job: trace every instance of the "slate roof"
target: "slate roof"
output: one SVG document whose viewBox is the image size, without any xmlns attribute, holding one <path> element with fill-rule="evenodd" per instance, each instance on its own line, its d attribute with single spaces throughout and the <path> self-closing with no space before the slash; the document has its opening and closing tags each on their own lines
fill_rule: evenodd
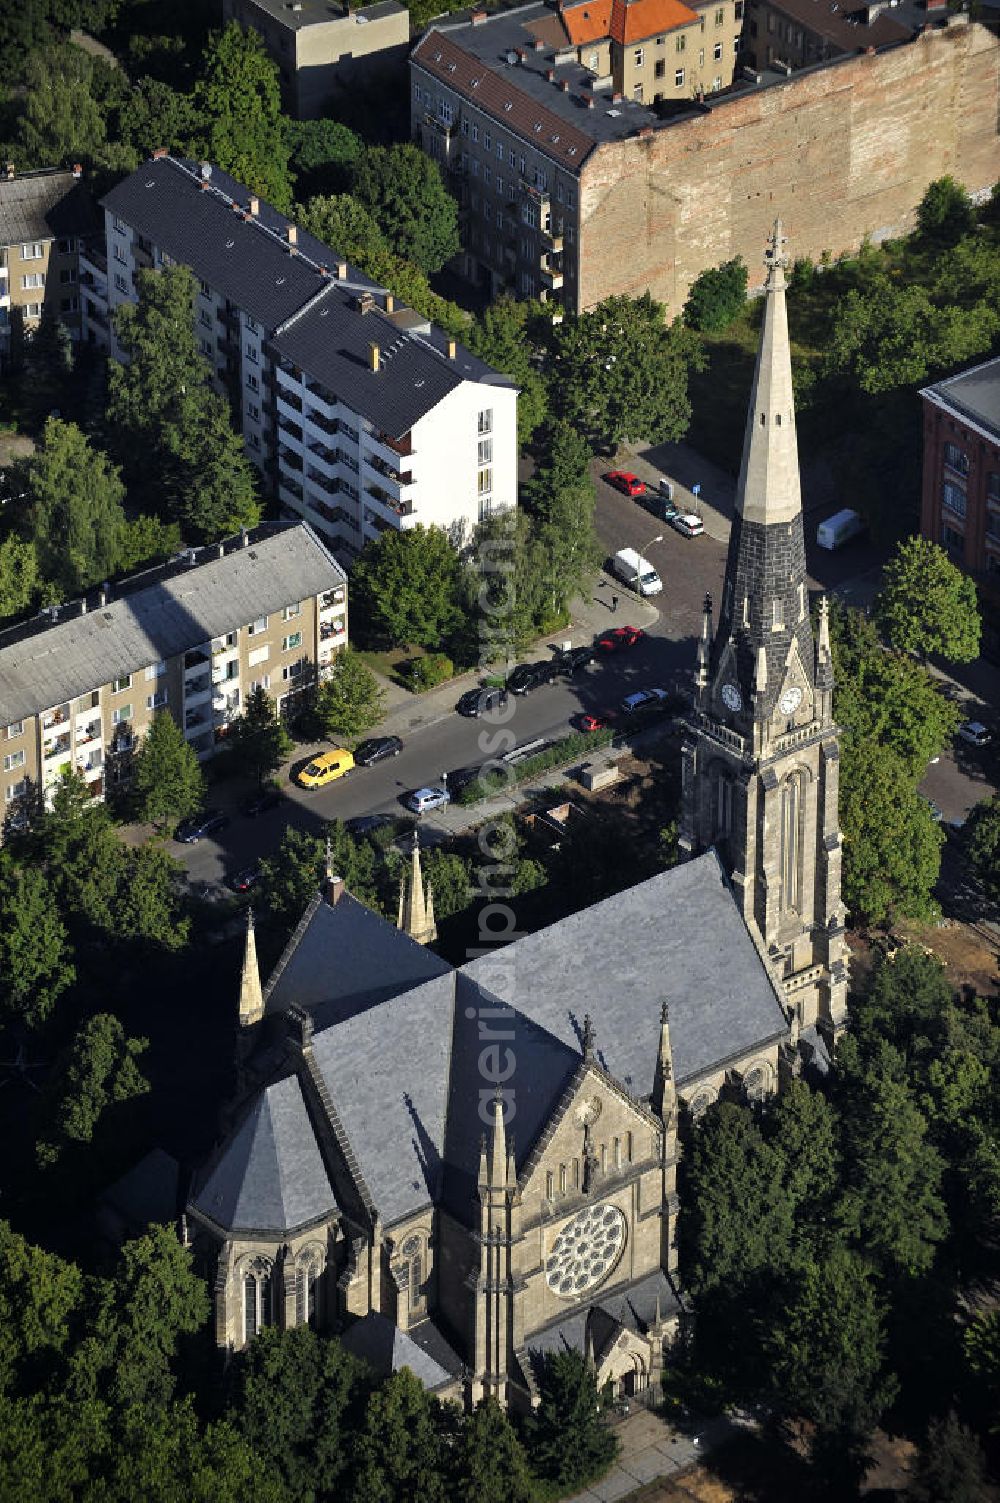
<svg viewBox="0 0 1000 1503">
<path fill-rule="evenodd" d="M 86 614 L 81 615 L 79 602 L 62 607 L 62 618 L 54 622 L 42 616 L 0 634 L 0 725 L 10 724 L 178 654 L 302 598 L 343 585 L 346 576 L 307 523 L 268 524 L 249 534 L 246 548 L 239 539 L 230 540 L 221 559 L 216 544 L 197 551 L 196 563 L 175 562 L 116 583 L 105 606 L 92 597 Z"/>
<path fill-rule="evenodd" d="M 0 245 L 7 246 L 28 242 L 52 240 L 72 236 L 89 237 L 98 231 L 98 221 L 94 206 L 86 187 L 71 171 L 42 171 L 16 175 L 12 180 L 0 176 Z"/>
<path fill-rule="evenodd" d="M 657 1270 L 623 1289 L 602 1291 L 600 1298 L 577 1307 L 565 1317 L 532 1334 L 527 1344 L 528 1360 L 536 1373 L 541 1365 L 540 1359 L 549 1354 L 569 1350 L 584 1351 L 588 1318 L 592 1323 L 596 1360 L 600 1360 L 613 1334 L 623 1329 L 645 1334 L 653 1322 L 659 1296 L 661 1318 L 665 1320 L 679 1313 L 681 1306 L 668 1276 L 661 1270 Z"/>
<path fill-rule="evenodd" d="M 430 1390 L 452 1382 L 461 1370 L 461 1361 L 452 1352 L 453 1366 L 446 1366 L 437 1358 L 444 1355 L 442 1348 L 450 1352 L 443 1338 L 436 1332 L 434 1342 L 419 1339 L 423 1330 L 430 1322 L 424 1322 L 413 1328 L 410 1334 L 405 1333 L 384 1315 L 373 1311 L 348 1327 L 340 1338 L 342 1345 L 355 1356 L 369 1363 L 376 1375 L 384 1378 L 406 1366 Z"/>
<path fill-rule="evenodd" d="M 994 442 L 1000 442 L 1000 359 L 993 359 L 922 390 L 921 394 L 939 406 L 945 406 L 957 414 L 982 427 Z"/>
<path fill-rule="evenodd" d="M 194 1209 L 229 1232 L 282 1234 L 322 1219 L 337 1208 L 296 1076 L 290 1076 L 260 1091 L 249 1111 L 204 1173 L 190 1202 Z"/>
<path fill-rule="evenodd" d="M 787 1033 L 787 1021 L 778 998 L 730 892 L 718 856 L 710 851 L 463 967 L 463 972 L 580 1053 L 584 1012 L 595 1020 L 597 1061 L 634 1096 L 649 1097 L 653 1088 L 661 1000 L 669 1001 L 674 1067 L 679 1086 L 726 1061 Z"/>
</svg>

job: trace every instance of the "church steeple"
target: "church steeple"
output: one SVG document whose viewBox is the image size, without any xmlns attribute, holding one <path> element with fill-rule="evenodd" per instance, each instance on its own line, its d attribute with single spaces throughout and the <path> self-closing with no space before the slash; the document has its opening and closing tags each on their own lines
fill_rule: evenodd
<svg viewBox="0 0 1000 1503">
<path fill-rule="evenodd" d="M 786 238 L 778 219 L 763 258 L 768 269 L 765 289 L 764 314 L 745 432 L 742 462 L 737 491 L 737 506 L 745 520 L 765 525 L 790 521 L 801 512 L 801 503 L 790 352 L 785 296 Z"/>
<path fill-rule="evenodd" d="M 239 1024 L 241 1028 L 249 1028 L 260 1022 L 264 1014 L 264 1004 L 256 951 L 253 909 L 248 908 L 239 1002 Z"/>
<path fill-rule="evenodd" d="M 437 933 L 434 915 L 432 891 L 429 884 L 425 887 L 422 877 L 419 850 L 419 836 L 415 830 L 414 835 L 409 882 L 405 876 L 401 879 L 398 921 L 397 927 L 418 943 L 424 945 L 432 943 L 437 937 Z"/>
</svg>

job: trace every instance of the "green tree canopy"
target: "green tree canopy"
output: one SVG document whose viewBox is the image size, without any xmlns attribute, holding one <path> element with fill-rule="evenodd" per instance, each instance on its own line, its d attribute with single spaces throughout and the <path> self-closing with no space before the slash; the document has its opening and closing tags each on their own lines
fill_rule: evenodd
<svg viewBox="0 0 1000 1503">
<path fill-rule="evenodd" d="M 622 295 L 612 296 L 582 315 L 567 318 L 554 329 L 550 387 L 559 414 L 572 426 L 610 448 L 631 437 L 657 442 L 680 439 L 686 431 L 692 414 L 688 393 L 688 371 L 702 359 L 696 339 L 678 320 L 668 326 L 663 306 L 646 293 L 635 299 Z"/>
<path fill-rule="evenodd" d="M 994 902 L 1000 901 L 1000 794 L 976 804 L 967 822 L 969 858 L 987 896 Z"/>
<path fill-rule="evenodd" d="M 123 506 L 124 489 L 118 472 L 101 452 L 93 448 L 79 427 L 52 417 L 47 421 L 41 444 L 24 466 L 28 502 L 23 528 L 26 539 L 34 545 L 41 574 L 61 599 L 78 594 L 116 572 L 121 561 L 126 522 Z"/>
<path fill-rule="evenodd" d="M 372 670 L 351 648 L 345 648 L 336 654 L 328 674 L 317 688 L 315 699 L 315 715 L 324 735 L 328 737 L 355 738 L 377 725 L 383 714 L 385 694 Z"/>
<path fill-rule="evenodd" d="M 455 852 L 433 850 L 428 852 L 423 859 L 423 871 L 426 882 L 432 891 L 436 919 L 444 919 L 468 907 L 473 897 L 471 862 Z"/>
<path fill-rule="evenodd" d="M 389 529 L 367 545 L 351 571 L 352 607 L 356 623 L 361 622 L 375 638 L 398 644 L 412 643 L 429 648 L 439 647 L 459 627 L 461 618 L 458 596 L 461 574 L 460 559 L 443 529 L 420 525 L 408 530 Z"/>
<path fill-rule="evenodd" d="M 953 563 L 941 546 L 919 535 L 902 540 L 885 570 L 883 586 L 875 603 L 878 622 L 897 651 L 916 652 L 925 658 L 931 653 L 959 663 L 973 661 L 979 654 L 981 627 L 975 583 Z"/>
<path fill-rule="evenodd" d="M 428 275 L 438 272 L 460 249 L 457 203 L 446 190 L 438 165 L 416 146 L 408 143 L 384 147 L 370 147 L 356 166 L 352 188 L 355 197 L 368 207 L 397 254 L 413 262 Z"/>
<path fill-rule="evenodd" d="M 206 158 L 283 212 L 290 211 L 289 148 L 281 109 L 278 71 L 255 31 L 232 22 L 211 38 L 194 92 L 194 102 L 203 123 L 200 149 Z"/>
<path fill-rule="evenodd" d="M 539 368 L 540 359 L 552 329 L 552 322 L 541 303 L 504 298 L 490 304 L 477 318 L 466 335 L 469 348 L 495 369 L 511 378 L 518 386 L 518 441 L 521 448 L 527 447 L 548 416 L 549 402 L 546 380 Z"/>
<path fill-rule="evenodd" d="M 563 422 L 551 425 L 544 437 L 543 456 L 533 476 L 524 489 L 524 499 L 533 516 L 533 543 L 544 578 L 545 609 L 541 624 L 565 616 L 576 595 L 588 592 L 603 553 L 594 528 L 595 490 L 588 467 L 591 456 L 586 440 L 571 426 Z"/>
<path fill-rule="evenodd" d="M 0 541 L 0 618 L 22 613 L 33 603 L 40 585 L 37 553 L 34 544 L 12 534 Z"/>
<path fill-rule="evenodd" d="M 917 795 L 905 764 L 894 753 L 871 742 L 848 745 L 842 762 L 840 816 L 844 839 L 843 897 L 852 915 L 872 923 L 880 923 L 893 913 L 925 919 L 934 913 L 931 891 L 938 877 L 944 835 L 932 819 L 927 804 Z"/>
<path fill-rule="evenodd" d="M 119 1021 L 113 1015 L 97 1013 L 82 1026 L 55 1069 L 46 1091 L 46 1114 L 49 1124 L 39 1139 L 36 1148 L 39 1164 L 49 1167 L 57 1161 L 69 1143 L 90 1143 L 101 1118 L 108 1106 L 125 1102 L 148 1091 L 149 1085 L 141 1073 L 137 1061 L 147 1047 L 148 1040 L 127 1038 Z"/>
<path fill-rule="evenodd" d="M 355 1445 L 355 1480 L 350 1503 L 445 1503 L 447 1495 L 444 1481 L 445 1455 L 437 1422 L 438 1406 L 407 1367 L 395 1372 L 371 1394 Z"/>
<path fill-rule="evenodd" d="M 940 247 L 952 247 L 975 227 L 975 208 L 967 191 L 950 176 L 945 176 L 930 183 L 917 209 L 917 221 L 920 234 L 931 243 Z"/>
<path fill-rule="evenodd" d="M 918 1454 L 912 1480 L 905 1494 L 906 1503 L 988 1503 L 994 1494 L 988 1483 L 986 1459 L 973 1431 L 961 1423 L 953 1412 L 945 1417 L 931 1422 L 925 1441 Z"/>
<path fill-rule="evenodd" d="M 539 1476 L 566 1491 L 576 1489 L 603 1474 L 615 1459 L 619 1448 L 617 1439 L 600 1419 L 595 1377 L 581 1353 L 575 1350 L 547 1352 L 538 1381 L 540 1398 L 538 1404 L 525 1423 L 526 1444 L 531 1465 Z"/>
<path fill-rule="evenodd" d="M 355 169 L 364 151 L 364 146 L 359 136 L 345 125 L 329 118 L 312 120 L 285 119 L 285 134 L 290 156 L 290 167 L 299 196 L 304 201 L 321 194 L 340 193 L 349 186 Z"/>
<path fill-rule="evenodd" d="M 155 716 L 134 760 L 133 785 L 138 817 L 163 829 L 172 829 L 178 821 L 197 812 L 204 801 L 205 781 L 197 756 L 169 711 L 161 711 Z"/>
<path fill-rule="evenodd" d="M 477 1503 L 534 1503 L 538 1495 L 524 1449 L 506 1414 L 494 1399 L 486 1399 L 462 1422 L 457 1449 L 448 1466 L 451 1493 L 456 1502 L 475 1499 Z"/>
<path fill-rule="evenodd" d="M 81 1320 L 84 1288 L 84 1279 L 78 1266 L 27 1242 L 4 1221 L 0 1223 L 0 1392 L 32 1392 L 40 1389 L 59 1372 L 59 1360 Z"/>
<path fill-rule="evenodd" d="M 72 952 L 56 898 L 43 872 L 35 866 L 20 866 L 6 852 L 0 853 L 0 998 L 4 1014 L 36 1029 L 49 1018 L 60 996 L 75 979 Z"/>
<path fill-rule="evenodd" d="M 684 322 L 690 327 L 702 332 L 716 332 L 722 330 L 735 320 L 744 309 L 746 302 L 748 275 L 746 265 L 739 256 L 714 268 L 707 268 L 695 280 L 690 289 L 683 311 Z"/>
<path fill-rule="evenodd" d="M 90 166 L 132 166 L 108 142 L 105 115 L 93 93 L 94 61 L 80 49 L 64 44 L 32 53 L 24 65 L 24 105 L 17 122 L 14 146 L 24 167 L 38 169 L 77 162 Z"/>
<path fill-rule="evenodd" d="M 372 210 L 349 193 L 345 192 L 325 197 L 313 197 L 299 215 L 303 227 L 338 253 L 363 268 L 370 256 L 388 250 L 388 243 L 377 223 Z"/>
<path fill-rule="evenodd" d="M 261 785 L 291 754 L 292 738 L 277 712 L 273 699 L 261 685 L 250 691 L 245 700 L 243 712 L 230 724 L 227 741 L 238 769 Z"/>
</svg>

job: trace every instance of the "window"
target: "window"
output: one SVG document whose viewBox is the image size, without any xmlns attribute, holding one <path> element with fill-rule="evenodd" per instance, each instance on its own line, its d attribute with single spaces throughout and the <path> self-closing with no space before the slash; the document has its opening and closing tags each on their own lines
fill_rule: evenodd
<svg viewBox="0 0 1000 1503">
<path fill-rule="evenodd" d="M 286 681 L 297 678 L 303 674 L 305 667 L 305 663 L 300 660 L 282 668 L 282 679 Z"/>
<path fill-rule="evenodd" d="M 995 540 L 1000 540 L 1000 515 L 993 512 L 988 512 L 986 517 L 985 528 L 985 532 L 988 539 Z"/>
<path fill-rule="evenodd" d="M 296 1304 L 296 1325 L 314 1324 L 317 1313 L 317 1295 L 319 1275 L 319 1264 L 317 1259 L 308 1257 L 297 1265 L 296 1272 L 295 1298 Z"/>
<path fill-rule="evenodd" d="M 260 419 L 260 409 L 255 403 L 247 403 L 247 416 L 253 421 L 258 422 Z"/>
<path fill-rule="evenodd" d="M 285 621 L 298 617 L 301 613 L 301 602 L 294 602 L 286 606 L 283 611 L 282 618 Z"/>
<path fill-rule="evenodd" d="M 504 159 L 504 147 L 502 142 L 498 141 L 496 150 L 497 158 L 502 163 Z"/>
<path fill-rule="evenodd" d="M 715 25 L 720 26 L 724 23 L 725 17 L 725 13 L 724 8 L 719 7 L 715 12 Z"/>
<path fill-rule="evenodd" d="M 960 474 L 965 475 L 969 474 L 969 460 L 967 454 L 955 444 L 949 442 L 944 445 L 944 461 L 947 466 Z"/>
<path fill-rule="evenodd" d="M 131 703 L 114 709 L 112 713 L 112 724 L 117 725 L 131 721 L 133 712 Z"/>
<path fill-rule="evenodd" d="M 5 799 L 7 803 L 11 803 L 16 799 L 24 796 L 28 793 L 29 787 L 29 779 L 23 778 L 16 783 L 8 785 L 5 790 Z"/>
<path fill-rule="evenodd" d="M 116 273 L 114 280 L 116 289 L 126 295 L 129 291 L 129 285 L 127 277 L 120 273 Z"/>
<path fill-rule="evenodd" d="M 168 704 L 168 692 L 166 688 L 162 688 L 146 698 L 146 706 L 148 710 L 157 710 L 162 708 Z"/>
<path fill-rule="evenodd" d="M 260 435 L 255 431 L 251 431 L 247 436 L 248 442 L 251 448 L 259 449 L 261 445 Z"/>
<path fill-rule="evenodd" d="M 286 652 L 300 648 L 302 643 L 302 634 L 300 630 L 283 638 L 282 643 L 282 651 Z"/>
<path fill-rule="evenodd" d="M 489 166 L 485 166 L 483 170 L 483 176 L 486 186 L 490 186 L 492 182 L 492 170 Z"/>
<path fill-rule="evenodd" d="M 478 431 L 479 435 L 488 435 L 492 433 L 492 409 L 486 409 L 480 411 L 478 415 Z"/>
<path fill-rule="evenodd" d="M 259 1330 L 272 1323 L 272 1286 L 270 1265 L 263 1259 L 255 1259 L 244 1276 L 244 1340 L 249 1342 L 256 1336 Z"/>
<path fill-rule="evenodd" d="M 21 256 L 22 260 L 42 259 L 43 255 L 43 247 L 41 243 L 36 243 L 23 244 L 21 247 Z"/>
<path fill-rule="evenodd" d="M 125 223 L 116 217 L 113 220 L 113 228 L 115 232 L 121 235 L 125 235 L 127 231 Z"/>
<path fill-rule="evenodd" d="M 622 1164 L 621 1145 L 621 1140 L 617 1136 L 613 1141 L 613 1160 L 615 1169 L 620 1169 Z"/>
<path fill-rule="evenodd" d="M 634 1145 L 633 1142 L 633 1134 L 630 1130 L 626 1135 L 626 1161 L 630 1164 L 633 1160 Z"/>
<path fill-rule="evenodd" d="M 156 681 L 167 673 L 167 666 L 166 662 L 162 661 L 149 666 L 145 670 L 145 678 L 146 682 Z"/>
<path fill-rule="evenodd" d="M 633 99 L 637 102 L 642 102 L 643 98 L 643 85 L 640 83 L 634 86 L 633 91 Z"/>
<path fill-rule="evenodd" d="M 22 749 L 4 756 L 4 770 L 7 772 L 23 767 L 25 763 L 26 755 L 25 751 Z"/>
<path fill-rule="evenodd" d="M 492 439 L 488 438 L 479 441 L 478 448 L 477 463 L 481 466 L 492 462 Z"/>
<path fill-rule="evenodd" d="M 446 124 L 451 124 L 453 119 L 453 107 L 451 102 L 445 98 L 439 101 L 438 108 L 439 118 Z"/>
<path fill-rule="evenodd" d="M 538 224 L 538 212 L 537 205 L 529 200 L 522 204 L 522 220 L 529 228 L 537 228 Z"/>
<path fill-rule="evenodd" d="M 256 334 L 258 331 L 258 326 L 254 319 L 248 316 L 245 316 L 245 322 L 246 328 L 249 333 Z"/>
<path fill-rule="evenodd" d="M 959 517 L 965 518 L 967 509 L 967 500 L 964 488 L 947 480 L 942 483 L 942 504 Z"/>
<path fill-rule="evenodd" d="M 269 654 L 269 645 L 264 646 L 251 650 L 248 655 L 248 666 L 253 667 L 258 666 L 268 660 Z"/>
<path fill-rule="evenodd" d="M 498 174 L 496 180 L 496 190 L 498 195 L 502 195 L 505 190 L 505 182 L 503 177 Z"/>
<path fill-rule="evenodd" d="M 686 36 L 682 34 L 676 38 L 675 47 L 676 52 L 679 53 L 684 52 L 686 48 Z"/>
<path fill-rule="evenodd" d="M 250 636 L 258 635 L 267 630 L 268 618 L 266 615 L 257 619 L 248 625 L 247 630 L 247 635 Z"/>
<path fill-rule="evenodd" d="M 722 59 L 723 48 L 721 43 L 716 43 L 713 49 L 713 60 L 718 61 Z"/>
<path fill-rule="evenodd" d="M 738 21 L 742 20 L 744 11 L 744 0 L 736 0 L 734 7 L 734 19 Z"/>
<path fill-rule="evenodd" d="M 113 254 L 114 258 L 120 265 L 128 265 L 128 258 L 125 249 L 121 246 L 115 243 L 113 250 Z"/>
<path fill-rule="evenodd" d="M 76 283 L 77 278 L 76 268 L 74 268 L 60 270 L 60 283 L 64 285 Z"/>
<path fill-rule="evenodd" d="M 546 1198 L 550 1200 L 553 1198 L 554 1190 L 554 1177 L 552 1172 L 548 1171 L 546 1174 Z"/>
<path fill-rule="evenodd" d="M 516 165 L 516 158 L 513 149 L 508 149 L 508 166 L 512 169 L 514 169 Z"/>
<path fill-rule="evenodd" d="M 662 79 L 665 75 L 666 67 L 665 60 L 660 59 L 655 62 L 654 74 L 656 79 Z"/>
<path fill-rule="evenodd" d="M 266 674 L 260 678 L 255 680 L 251 680 L 248 686 L 248 692 L 252 693 L 260 689 L 269 690 L 270 684 L 270 676 Z"/>
<path fill-rule="evenodd" d="M 492 150 L 492 138 L 489 131 L 485 131 L 483 141 L 484 147 L 486 151 Z"/>
<path fill-rule="evenodd" d="M 210 358 L 213 354 L 213 347 L 210 340 L 203 338 L 199 340 L 199 349 L 203 356 Z"/>
<path fill-rule="evenodd" d="M 705 51 L 702 47 L 699 51 L 699 67 L 703 67 L 705 60 Z"/>
<path fill-rule="evenodd" d="M 786 780 L 782 791 L 781 814 L 781 849 L 780 853 L 781 899 L 783 909 L 798 911 L 801 907 L 802 866 L 801 859 L 801 825 L 803 778 L 802 773 L 795 773 Z"/>
<path fill-rule="evenodd" d="M 211 313 L 207 310 L 201 310 L 199 317 L 200 325 L 207 329 L 211 329 L 213 324 L 213 319 Z"/>
<path fill-rule="evenodd" d="M 112 692 L 122 692 L 131 687 L 131 674 L 112 681 Z"/>
<path fill-rule="evenodd" d="M 23 276 L 21 280 L 22 288 L 26 290 L 42 289 L 45 285 L 45 275 L 41 273 L 34 273 Z"/>
<path fill-rule="evenodd" d="M 713 79 L 712 86 L 712 91 L 717 92 L 721 90 L 722 86 L 722 80 L 721 76 L 717 76 Z"/>
<path fill-rule="evenodd" d="M 784 625 L 784 612 L 783 601 L 779 598 L 772 599 L 772 630 L 783 629 Z"/>
<path fill-rule="evenodd" d="M 685 71 L 682 67 L 675 71 L 675 87 L 683 87 L 685 80 Z"/>
<path fill-rule="evenodd" d="M 480 164 L 477 158 L 473 158 L 471 161 L 471 176 L 478 179 L 480 172 Z"/>
<path fill-rule="evenodd" d="M 988 473 L 987 478 L 987 495 L 988 499 L 1000 502 L 1000 472 L 993 471 Z"/>
<path fill-rule="evenodd" d="M 247 388 L 255 393 L 259 391 L 259 384 L 258 377 L 252 372 L 247 374 L 246 382 Z"/>
<path fill-rule="evenodd" d="M 644 49 L 641 47 L 636 47 L 633 55 L 635 67 L 641 68 L 644 64 Z"/>
<path fill-rule="evenodd" d="M 8 725 L 6 729 L 6 739 L 14 739 L 23 734 L 24 728 L 24 724 L 23 719 Z"/>
<path fill-rule="evenodd" d="M 461 131 L 464 136 L 468 137 L 469 133 L 469 124 L 468 120 L 463 118 L 461 125 Z"/>
<path fill-rule="evenodd" d="M 28 303 L 23 306 L 23 312 L 25 317 L 31 319 L 39 319 L 41 316 L 42 307 L 41 303 Z"/>
<path fill-rule="evenodd" d="M 211 298 L 211 289 L 207 281 L 201 280 L 199 284 L 201 295 L 208 298 Z"/>
<path fill-rule="evenodd" d="M 943 545 L 950 551 L 964 554 L 964 534 L 953 528 L 947 524 L 943 524 L 941 531 Z"/>
<path fill-rule="evenodd" d="M 564 1164 L 560 1164 L 559 1171 L 559 1192 L 564 1196 L 567 1192 L 568 1181 L 567 1176 L 567 1166 Z"/>
<path fill-rule="evenodd" d="M 479 134 L 478 125 L 474 122 L 471 127 L 471 138 L 474 143 L 478 142 Z"/>
<path fill-rule="evenodd" d="M 252 344 L 248 342 L 245 347 L 245 353 L 248 360 L 253 364 L 259 364 L 259 353 L 256 347 Z"/>
<path fill-rule="evenodd" d="M 479 471 L 477 475 L 477 494 L 481 497 L 492 491 L 492 472 L 491 468 L 486 468 Z"/>
</svg>

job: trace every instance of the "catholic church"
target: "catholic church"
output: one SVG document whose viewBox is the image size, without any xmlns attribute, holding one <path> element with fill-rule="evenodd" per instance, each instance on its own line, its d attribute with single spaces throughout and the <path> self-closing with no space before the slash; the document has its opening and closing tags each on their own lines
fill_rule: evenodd
<svg viewBox="0 0 1000 1503">
<path fill-rule="evenodd" d="M 706 600 L 692 705 L 683 736 L 682 864 L 537 932 L 453 967 L 433 953 L 434 917 L 415 848 L 396 928 L 354 899 L 330 870 L 264 985 L 249 924 L 239 1001 L 240 1086 L 227 1136 L 195 1179 L 186 1214 L 189 1237 L 213 1287 L 218 1344 L 239 1349 L 265 1325 L 309 1324 L 333 1332 L 383 1373 L 408 1365 L 432 1392 L 471 1404 L 486 1394 L 522 1410 L 532 1405 L 544 1354 L 571 1347 L 587 1354 L 601 1387 L 634 1394 L 656 1380 L 683 1304 L 677 1279 L 678 1125 L 682 1109 L 696 1116 L 720 1096 L 759 1100 L 810 1061 L 821 1068 L 844 1021 L 847 983 L 837 807 L 838 737 L 832 714 L 832 667 L 825 602 L 815 640 L 809 615 L 785 296 L 785 244 L 779 223 L 769 244 L 763 320 L 718 627 Z"/>
</svg>

